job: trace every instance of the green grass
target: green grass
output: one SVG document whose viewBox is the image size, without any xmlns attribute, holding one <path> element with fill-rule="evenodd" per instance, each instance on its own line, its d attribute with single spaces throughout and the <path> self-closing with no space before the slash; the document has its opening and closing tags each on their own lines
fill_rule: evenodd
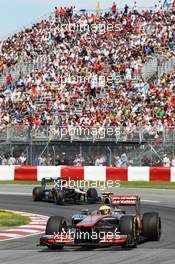
<svg viewBox="0 0 175 264">
<path fill-rule="evenodd" d="M 138 181 L 124 182 L 120 181 L 122 182 L 118 182 L 122 188 L 146 188 L 163 189 L 175 189 L 175 182 L 159 182 L 161 181 L 150 182 Z M 0 181 L 0 184 L 12 184 L 29 185 L 40 186 L 41 183 L 40 182 L 32 181 Z M 87 187 L 91 187 L 90 184 L 92 184 L 92 187 L 95 187 L 94 182 L 91 181 L 88 185 L 86 182 L 85 186 Z M 100 187 L 104 185 L 102 184 L 101 186 L 99 183 Z M 106 189 L 108 188 L 107 186 Z"/>
<path fill-rule="evenodd" d="M 144 188 L 161 189 L 175 189 L 175 182 L 162 182 L 158 181 L 152 182 L 136 181 L 131 181 L 133 182 L 120 182 L 121 186 L 119 187 L 126 188 Z"/>
<path fill-rule="evenodd" d="M 26 185 L 35 185 L 39 184 L 40 186 L 40 182 L 34 181 L 0 181 L 0 184 L 12 184 L 17 185 L 15 184 Z"/>
<path fill-rule="evenodd" d="M 25 225 L 31 222 L 31 219 L 29 217 L 25 216 L 24 216 L 10 212 L 6 211 L 1 211 L 0 209 L 0 227 L 12 227 L 16 226 Z"/>
</svg>

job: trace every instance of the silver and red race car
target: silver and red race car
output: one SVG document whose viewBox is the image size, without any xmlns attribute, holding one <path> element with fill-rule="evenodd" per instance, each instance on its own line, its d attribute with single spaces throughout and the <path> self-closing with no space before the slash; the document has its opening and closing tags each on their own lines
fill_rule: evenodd
<svg viewBox="0 0 175 264">
<path fill-rule="evenodd" d="M 64 217 L 56 216 L 49 217 L 44 235 L 40 239 L 39 246 L 46 246 L 51 249 L 61 249 L 65 246 L 101 247 L 104 246 L 120 246 L 126 248 L 132 248 L 137 246 L 137 244 L 145 240 L 158 241 L 161 235 L 161 218 L 157 212 L 144 213 L 142 216 L 140 213 L 140 198 L 134 195 L 130 196 L 116 196 L 105 193 L 103 196 L 103 205 L 98 210 L 91 212 L 87 209 L 83 210 L 79 213 L 72 216 L 72 223 L 69 225 L 67 221 Z M 122 206 L 135 207 L 134 213 L 127 213 Z"/>
</svg>

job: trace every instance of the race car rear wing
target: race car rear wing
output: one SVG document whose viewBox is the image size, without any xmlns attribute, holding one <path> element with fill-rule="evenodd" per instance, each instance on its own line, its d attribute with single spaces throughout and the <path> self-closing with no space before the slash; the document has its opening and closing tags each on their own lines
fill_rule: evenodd
<svg viewBox="0 0 175 264">
<path fill-rule="evenodd" d="M 135 206 L 137 213 L 140 213 L 140 197 L 136 195 L 119 196 L 113 195 L 105 195 L 107 196 L 103 196 L 103 200 L 104 204 L 110 205 L 113 206 Z"/>
<path fill-rule="evenodd" d="M 100 194 L 104 197 L 114 195 L 114 193 L 112 192 L 103 192 Z"/>
<path fill-rule="evenodd" d="M 135 206 L 137 203 L 138 205 L 139 199 L 139 198 L 140 197 L 131 195 L 129 196 L 110 196 L 111 200 L 111 204 L 114 205 L 122 205 L 133 206 L 131 205 Z"/>
<path fill-rule="evenodd" d="M 46 177 L 48 178 L 42 178 L 41 183 L 41 185 L 46 185 L 48 183 L 54 183 L 55 181 L 56 180 L 51 177 Z"/>
<path fill-rule="evenodd" d="M 41 182 L 41 186 L 45 187 L 47 184 L 58 183 L 56 182 L 62 180 L 62 178 L 54 177 L 45 177 L 43 178 L 42 178 Z"/>
</svg>

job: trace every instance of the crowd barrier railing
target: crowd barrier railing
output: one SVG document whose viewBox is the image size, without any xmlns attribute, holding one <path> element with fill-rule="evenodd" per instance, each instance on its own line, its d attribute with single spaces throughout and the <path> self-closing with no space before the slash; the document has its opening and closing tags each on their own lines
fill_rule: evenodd
<svg viewBox="0 0 175 264">
<path fill-rule="evenodd" d="M 51 126 L 18 126 L 6 127 L 0 128 L 0 140 L 10 142 L 21 142 L 56 141 L 66 141 L 70 142 L 77 141 L 102 142 L 129 142 L 134 143 L 151 142 L 159 141 L 159 143 L 169 142 L 174 143 L 175 139 L 175 129 L 163 127 L 164 128 L 153 127 L 150 129 L 143 127 L 88 127 L 72 126 L 64 127 L 53 125 Z"/>
</svg>

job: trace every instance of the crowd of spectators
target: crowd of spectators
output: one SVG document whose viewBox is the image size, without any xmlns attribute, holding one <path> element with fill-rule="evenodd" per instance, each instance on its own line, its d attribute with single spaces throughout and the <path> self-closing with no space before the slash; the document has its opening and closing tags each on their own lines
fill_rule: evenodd
<svg viewBox="0 0 175 264">
<path fill-rule="evenodd" d="M 6 165 L 11 165 L 9 166 L 16 165 L 27 165 L 27 156 L 26 154 L 22 152 L 20 155 L 14 157 L 14 155 L 12 154 L 8 154 L 10 153 L 3 155 L 1 155 L 0 158 L 0 164 L 5 166 Z"/>
<path fill-rule="evenodd" d="M 7 165 L 14 166 L 12 165 L 23 166 L 27 165 L 42 166 L 57 166 L 61 165 L 78 166 L 112 166 L 117 167 L 140 166 L 148 166 L 161 167 L 159 166 L 168 167 L 175 167 L 175 155 L 169 154 L 164 154 L 159 157 L 155 155 L 152 157 L 148 156 L 144 156 L 138 160 L 131 158 L 130 153 L 122 153 L 121 155 L 117 154 L 112 156 L 110 161 L 109 156 L 105 154 L 97 154 L 93 156 L 86 155 L 85 158 L 82 154 L 77 154 L 75 158 L 71 160 L 65 152 L 61 153 L 54 158 L 52 154 L 36 156 L 35 157 L 30 165 L 26 154 L 23 152 L 19 155 L 15 154 L 8 154 L 0 156 L 0 165 L 4 166 Z"/>
<path fill-rule="evenodd" d="M 133 131 L 137 126 L 141 126 L 145 128 L 145 138 L 151 134 L 155 137 L 161 134 L 164 127 L 173 128 L 175 119 L 175 73 L 162 76 L 160 83 L 152 84 L 148 82 L 122 82 L 113 89 L 109 88 L 105 93 L 105 97 L 100 97 L 100 94 L 92 97 L 85 93 L 77 93 L 77 96 L 70 90 L 59 88 L 56 91 L 49 83 L 50 89 L 47 85 L 45 91 L 44 86 L 46 84 L 41 84 L 40 89 L 32 88 L 25 92 L 26 87 L 22 85 L 13 88 L 9 88 L 4 92 L 1 88 L 0 103 L 1 112 L 0 117 L 0 127 L 2 131 L 5 127 L 14 125 L 19 126 L 32 126 L 36 129 L 42 126 L 47 128 L 50 126 L 54 133 L 60 132 L 55 127 L 70 127 L 74 126 L 87 127 L 96 127 L 125 126 L 129 134 L 131 127 Z M 42 106 L 38 103 L 45 94 L 48 100 Z"/>
<path fill-rule="evenodd" d="M 174 18 L 175 0 L 170 9 L 165 8 L 159 3 L 154 10 L 148 10 L 139 12 L 137 2 L 134 3 L 133 10 L 129 11 L 129 7 L 126 5 L 123 12 L 119 12 L 114 2 L 112 8 L 112 12 L 100 13 L 98 15 L 92 14 L 77 14 L 77 7 L 65 8 L 55 8 L 54 16 L 50 16 L 48 20 L 42 20 L 31 27 L 13 35 L 6 40 L 0 42 L 0 72 L 4 71 L 9 67 L 24 59 L 37 59 L 38 55 L 44 54 L 48 55 L 48 59 L 55 68 L 61 65 L 68 73 L 70 67 L 73 74 L 78 74 L 80 68 L 89 67 L 88 72 L 92 70 L 96 71 L 90 67 L 94 64 L 100 64 L 95 67 L 97 71 L 102 70 L 105 57 L 107 55 L 115 71 L 122 72 L 129 68 L 137 72 L 141 63 L 145 61 L 145 57 L 159 51 L 163 50 L 174 41 Z M 60 71 L 57 71 L 58 75 Z"/>
<path fill-rule="evenodd" d="M 141 70 L 144 63 L 159 52 L 164 53 L 167 58 L 175 55 L 173 48 L 175 41 L 175 1 L 170 8 L 164 8 L 160 5 L 156 6 L 155 10 L 138 11 L 136 2 L 132 11 L 126 6 L 122 13 L 113 5 L 112 10 L 106 13 L 90 14 L 77 14 L 76 7 L 66 8 L 55 8 L 54 15 L 50 16 L 48 20 L 43 20 L 0 43 L 0 71 L 4 72 L 9 68 L 16 64 L 26 60 L 36 64 L 41 61 L 41 67 L 26 75 L 21 70 L 16 81 L 13 74 L 6 74 L 6 84 L 1 84 L 0 91 L 0 129 L 10 126 L 29 126 L 37 128 L 41 126 L 50 127 L 60 126 L 67 127 L 75 126 L 96 127 L 125 126 L 130 129 L 136 126 L 144 126 L 149 133 L 154 128 L 161 133 L 163 126 L 174 127 L 175 117 L 175 73 L 165 74 L 156 82 L 152 83 L 141 78 Z"/>
</svg>

